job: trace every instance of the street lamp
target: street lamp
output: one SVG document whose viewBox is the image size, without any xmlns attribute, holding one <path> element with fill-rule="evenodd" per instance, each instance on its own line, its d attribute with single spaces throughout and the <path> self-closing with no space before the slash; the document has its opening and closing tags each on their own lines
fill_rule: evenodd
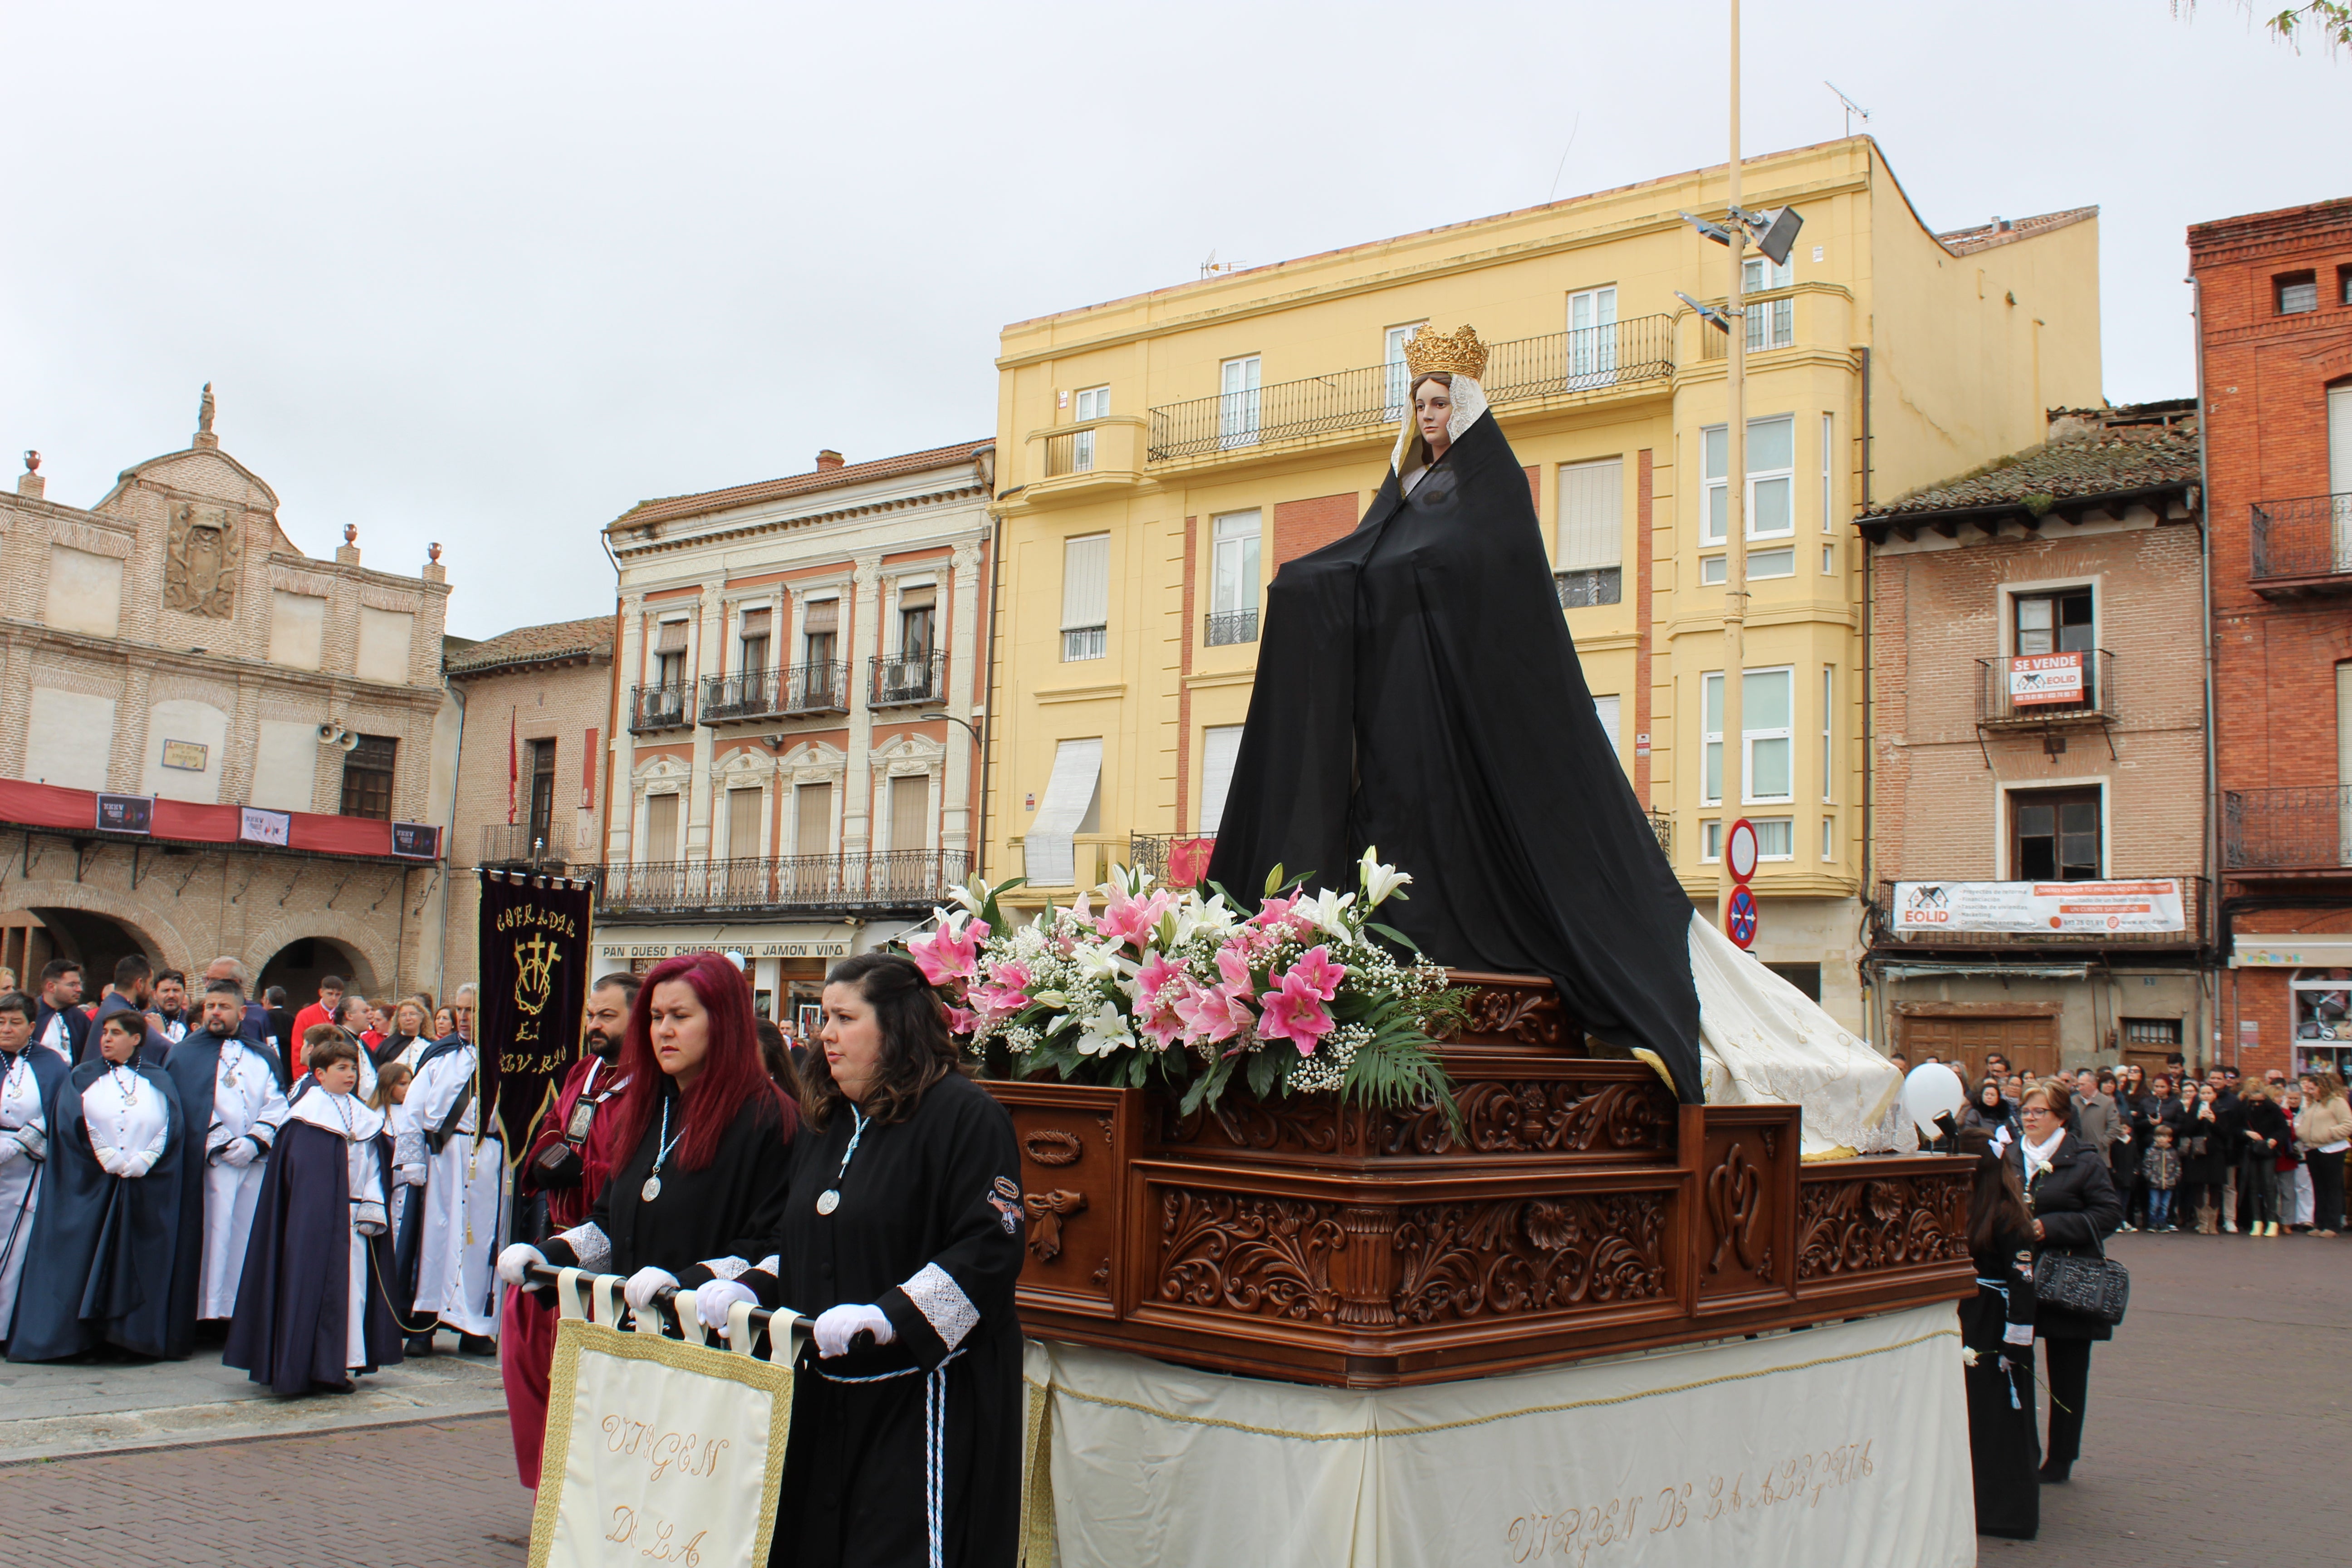
<svg viewBox="0 0 2352 1568">
<path fill-rule="evenodd" d="M 945 721 L 963 727 L 971 737 L 979 755 L 981 773 L 981 805 L 973 859 L 974 875 L 984 878 L 988 799 L 986 772 L 987 757 L 985 737 L 982 730 L 965 720 L 943 710 L 921 712 L 917 717 L 919 721 Z"/>
</svg>

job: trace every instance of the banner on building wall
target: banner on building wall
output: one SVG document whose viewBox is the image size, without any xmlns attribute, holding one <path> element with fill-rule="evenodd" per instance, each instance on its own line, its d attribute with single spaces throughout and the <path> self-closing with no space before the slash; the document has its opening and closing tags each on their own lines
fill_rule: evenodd
<svg viewBox="0 0 2352 1568">
<path fill-rule="evenodd" d="M 440 828 L 434 825 L 394 822 L 392 826 L 392 852 L 395 857 L 427 860 L 439 858 L 440 850 Z"/>
<path fill-rule="evenodd" d="M 130 834 L 148 835 L 152 833 L 154 801 L 152 797 L 100 793 L 96 797 L 95 826 L 97 830 Z"/>
<path fill-rule="evenodd" d="M 290 843 L 291 814 L 241 805 L 238 836 L 240 841 L 288 847 Z"/>
<path fill-rule="evenodd" d="M 494 1107 L 510 1164 L 521 1159 L 578 1052 L 583 1009 L 591 972 L 593 890 L 588 881 L 479 869 L 478 1039 L 481 1047 L 481 1101 Z"/>
<path fill-rule="evenodd" d="M 2084 654 L 2080 651 L 2011 658 L 2009 672 L 2010 691 L 2012 706 L 2081 704 L 2084 699 Z"/>
<path fill-rule="evenodd" d="M 2183 899 L 2178 879 L 2132 881 L 2006 882 L 1897 882 L 1895 887 L 1894 926 L 1898 938 L 1948 932 L 2108 934 L 2179 932 L 2185 931 Z"/>
</svg>

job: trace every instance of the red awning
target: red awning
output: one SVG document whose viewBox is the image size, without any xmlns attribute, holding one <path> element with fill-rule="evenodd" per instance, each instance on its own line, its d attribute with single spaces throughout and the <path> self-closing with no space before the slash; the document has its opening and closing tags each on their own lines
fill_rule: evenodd
<svg viewBox="0 0 2352 1568">
<path fill-rule="evenodd" d="M 96 831 L 97 793 L 14 780 L 0 780 L 0 826 L 17 826 L 88 833 Z M 290 812 L 289 848 L 318 853 L 390 858 L 393 855 L 391 823 L 331 815 Z M 225 845 L 238 844 L 242 808 L 236 805 L 205 805 L 159 799 L 154 804 L 152 837 L 157 841 Z"/>
</svg>

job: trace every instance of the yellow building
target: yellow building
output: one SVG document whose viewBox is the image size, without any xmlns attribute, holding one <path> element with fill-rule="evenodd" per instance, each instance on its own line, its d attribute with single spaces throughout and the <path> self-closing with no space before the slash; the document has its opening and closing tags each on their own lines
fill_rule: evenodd
<svg viewBox="0 0 2352 1568">
<path fill-rule="evenodd" d="M 2039 440 L 2047 407 L 2100 401 L 2095 208 L 1937 235 L 1926 228 L 1873 141 L 1859 136 L 1748 161 L 1744 205 L 1795 205 L 1805 224 L 1786 267 L 1748 262 L 1748 567 L 1744 803 L 1726 813 L 1706 768 L 1723 665 L 1725 339 L 1675 297 L 1722 301 L 1727 254 L 1676 215 L 1721 215 L 1725 170 L 1710 169 L 1211 279 L 1013 324 L 1002 336 L 998 444 L 1003 536 L 988 789 L 992 876 L 1026 871 L 1036 896 L 1066 897 L 1115 863 L 1164 856 L 1173 839 L 1213 834 L 1254 677 L 1261 591 L 1282 563 L 1350 530 L 1381 483 L 1407 395 L 1402 344 L 1420 323 L 1472 324 L 1493 350 L 1484 386 L 1532 485 L 1570 626 L 1620 758 L 1694 898 L 1711 909 L 1724 822 L 1745 814 L 1762 833 L 1760 954 L 1857 1026 L 1867 776 L 1863 747 L 1864 563 L 1849 523 L 1868 504 Z"/>
</svg>

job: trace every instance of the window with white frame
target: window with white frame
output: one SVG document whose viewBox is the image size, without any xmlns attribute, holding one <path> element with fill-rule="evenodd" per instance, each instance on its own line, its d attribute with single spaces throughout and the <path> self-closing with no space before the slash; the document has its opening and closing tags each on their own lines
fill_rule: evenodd
<svg viewBox="0 0 2352 1568">
<path fill-rule="evenodd" d="M 1747 348 L 1750 353 L 1793 344 L 1793 299 L 1784 298 L 1759 300 L 1744 305 L 1748 327 Z M 1773 264 L 1760 255 L 1746 259 L 1743 284 L 1744 294 L 1760 294 L 1792 287 L 1792 268 L 1789 263 Z"/>
<path fill-rule="evenodd" d="M 1759 861 L 1790 861 L 1794 859 L 1793 819 L 1790 817 L 1759 817 L 1749 819 L 1758 837 L 1758 855 Z"/>
<path fill-rule="evenodd" d="M 1747 574 L 1749 579 L 1788 577 L 1795 575 L 1793 549 L 1750 552 L 1747 559 Z"/>
<path fill-rule="evenodd" d="M 1716 862 L 1721 859 L 1721 843 L 1723 825 L 1720 819 L 1707 819 L 1702 823 L 1702 846 L 1701 859 L 1706 862 Z"/>
<path fill-rule="evenodd" d="M 1406 345 L 1425 322 L 1414 322 L 1386 329 L 1384 347 L 1384 374 L 1386 417 L 1391 420 L 1402 420 L 1409 404 L 1410 376 L 1406 357 Z"/>
<path fill-rule="evenodd" d="M 1256 510 L 1219 515 L 1212 519 L 1212 558 L 1210 607 L 1204 625 L 1204 643 L 1210 647 L 1256 641 L 1259 626 L 1261 517 Z"/>
<path fill-rule="evenodd" d="M 1826 803 L 1834 800 L 1834 749 L 1832 729 L 1834 718 L 1834 665 L 1824 664 L 1822 672 L 1822 800 Z"/>
<path fill-rule="evenodd" d="M 1221 367 L 1219 422 L 1220 443 L 1223 448 L 1255 445 L 1258 438 L 1260 405 L 1260 358 L 1255 355 L 1223 361 Z"/>
<path fill-rule="evenodd" d="M 1822 530 L 1825 534 L 1837 531 L 1833 501 L 1832 471 L 1834 447 L 1832 415 L 1825 412 L 1821 416 L 1821 499 Z"/>
<path fill-rule="evenodd" d="M 1568 370 L 1570 389 L 1612 384 L 1617 368 L 1617 290 L 1613 285 L 1570 293 L 1568 303 Z"/>
<path fill-rule="evenodd" d="M 1835 823 L 1835 815 L 1825 815 L 1821 821 L 1821 858 L 1825 861 L 1836 860 Z"/>
<path fill-rule="evenodd" d="M 1597 461 L 1561 465 L 1558 473 L 1559 559 L 1555 575 L 1559 599 L 1565 608 L 1621 603 L 1623 521 L 1622 458 L 1614 457 Z"/>
<path fill-rule="evenodd" d="M 1792 668 L 1784 667 L 1775 669 L 1748 670 L 1743 677 L 1742 801 L 1748 804 L 1792 800 Z M 1703 804 L 1717 805 L 1722 801 L 1723 683 L 1721 672 L 1708 672 L 1703 676 Z"/>
<path fill-rule="evenodd" d="M 1110 412 L 1108 385 L 1080 389 L 1075 396 L 1075 419 L 1081 424 L 1107 416 Z M 1089 428 L 1077 431 L 1073 440 L 1072 472 L 1090 471 L 1093 466 L 1095 447 L 1095 432 Z"/>
<path fill-rule="evenodd" d="M 1781 537 L 1793 533 L 1793 416 L 1782 415 L 1748 420 L 1747 444 L 1746 533 L 1749 539 Z M 1712 426 L 1702 431 L 1703 479 L 1706 499 L 1702 543 L 1719 544 L 1727 541 L 1727 426 Z"/>
<path fill-rule="evenodd" d="M 1109 537 L 1107 532 L 1066 540 L 1062 626 L 1062 661 L 1072 662 L 1102 658 L 1106 655 Z"/>
</svg>

